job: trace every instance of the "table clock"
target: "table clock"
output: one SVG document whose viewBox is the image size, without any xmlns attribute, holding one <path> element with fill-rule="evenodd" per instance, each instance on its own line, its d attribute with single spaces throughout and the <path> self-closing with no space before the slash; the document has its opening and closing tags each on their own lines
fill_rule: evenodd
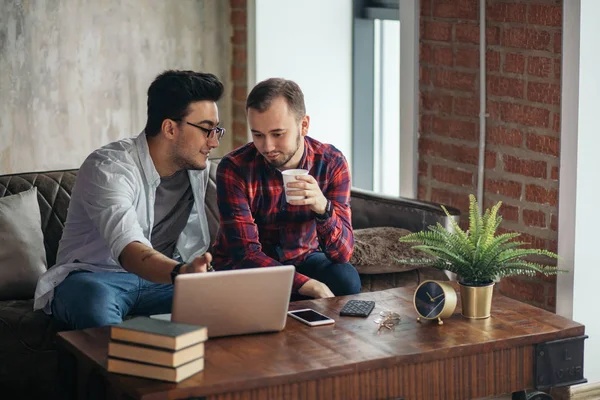
<svg viewBox="0 0 600 400">
<path fill-rule="evenodd" d="M 421 283 L 414 292 L 413 303 L 418 316 L 417 320 L 419 323 L 421 319 L 430 320 L 438 320 L 438 324 L 443 324 L 442 318 L 450 317 L 453 313 L 457 304 L 457 295 L 453 286 L 446 282 L 428 280 Z"/>
</svg>

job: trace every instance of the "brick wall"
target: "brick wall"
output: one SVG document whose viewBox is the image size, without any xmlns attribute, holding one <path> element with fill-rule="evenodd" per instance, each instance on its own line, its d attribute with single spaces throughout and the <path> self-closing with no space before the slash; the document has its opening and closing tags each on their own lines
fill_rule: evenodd
<svg viewBox="0 0 600 400">
<path fill-rule="evenodd" d="M 485 208 L 502 199 L 503 230 L 522 232 L 521 238 L 534 246 L 556 251 L 560 114 L 560 87 L 562 0 L 486 0 L 486 29 L 487 113 L 484 201 Z M 468 193 L 476 194 L 479 128 L 479 0 L 421 0 L 420 79 L 419 198 L 454 205 L 464 212 L 468 210 Z M 551 310 L 555 308 L 556 277 L 519 278 L 503 279 L 499 290 L 510 296 Z"/>
<path fill-rule="evenodd" d="M 231 88 L 232 98 L 232 150 L 248 142 L 245 106 L 246 97 L 248 92 L 247 83 L 247 0 L 230 0 L 232 35 L 232 49 L 233 53 L 232 57 L 231 74 L 233 85 Z"/>
</svg>

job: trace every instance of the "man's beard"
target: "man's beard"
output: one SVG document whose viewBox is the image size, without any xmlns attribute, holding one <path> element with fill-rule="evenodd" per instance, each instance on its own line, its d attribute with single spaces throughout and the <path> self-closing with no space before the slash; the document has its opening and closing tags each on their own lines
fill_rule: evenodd
<svg viewBox="0 0 600 400">
<path fill-rule="evenodd" d="M 296 143 L 296 147 L 294 151 L 290 153 L 284 154 L 283 155 L 284 157 L 282 161 L 276 161 L 278 160 L 273 161 L 267 160 L 270 164 L 276 168 L 279 168 L 285 165 L 295 156 L 298 151 L 299 150 L 302 137 L 300 133 L 298 133 Z"/>
</svg>

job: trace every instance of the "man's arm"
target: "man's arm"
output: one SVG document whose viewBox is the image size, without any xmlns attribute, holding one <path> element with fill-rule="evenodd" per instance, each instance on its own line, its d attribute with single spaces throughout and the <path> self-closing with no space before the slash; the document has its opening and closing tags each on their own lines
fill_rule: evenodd
<svg viewBox="0 0 600 400">
<path fill-rule="evenodd" d="M 225 157 L 218 165 L 216 177 L 217 197 L 217 203 L 219 208 L 221 237 L 226 242 L 219 245 L 225 246 L 235 263 L 234 268 L 250 268 L 259 267 L 278 266 L 282 263 L 266 255 L 262 250 L 262 246 L 259 240 L 258 228 L 252 215 L 246 194 L 246 182 L 239 172 L 238 167 Z M 296 272 L 292 288 L 297 292 L 310 278 Z"/>
<path fill-rule="evenodd" d="M 317 235 L 322 248 L 326 256 L 331 260 L 337 263 L 345 263 L 349 261 L 352 255 L 354 243 L 354 238 L 351 217 L 350 199 L 351 195 L 351 179 L 348 170 L 348 166 L 344 157 L 340 153 L 340 159 L 338 164 L 330 172 L 331 176 L 330 183 L 324 194 L 324 196 L 332 203 L 331 216 L 324 220 L 316 218 Z"/>
<path fill-rule="evenodd" d="M 134 204 L 137 187 L 136 183 L 137 178 L 130 168 L 124 162 L 116 162 L 96 153 L 85 161 L 79 173 L 86 179 L 78 179 L 77 195 L 81 196 L 81 203 L 92 223 L 106 242 L 114 259 L 127 271 L 134 273 L 147 280 L 157 283 L 171 283 L 170 274 L 177 262 L 154 250 L 146 237 L 140 224 Z M 207 260 L 205 256 L 198 257 L 190 263 L 191 267 L 185 265 L 180 269 L 180 273 L 206 270 L 206 265 L 210 260 L 210 254 Z"/>
<path fill-rule="evenodd" d="M 124 269 L 141 277 L 146 280 L 157 283 L 172 283 L 171 272 L 178 262 L 147 246 L 139 242 L 132 242 L 125 247 L 122 252 L 120 258 L 120 262 Z M 180 274 L 195 272 L 206 272 L 209 264 L 212 258 L 209 252 L 197 257 L 191 262 L 182 266 L 179 271 Z"/>
<path fill-rule="evenodd" d="M 349 261 L 353 252 L 354 238 L 351 223 L 350 197 L 351 193 L 351 182 L 346 161 L 342 154 L 338 152 L 337 157 L 327 169 L 327 187 L 321 189 L 316 178 L 309 175 L 296 176 L 296 182 L 288 183 L 287 188 L 290 195 L 304 196 L 304 199 L 290 201 L 290 204 L 299 205 L 307 205 L 315 214 L 316 227 L 318 239 L 324 253 L 331 261 L 338 263 L 345 263 Z M 318 217 L 326 213 L 328 200 L 331 204 L 331 215 L 324 219 Z M 325 177 L 317 177 L 321 180 Z"/>
</svg>

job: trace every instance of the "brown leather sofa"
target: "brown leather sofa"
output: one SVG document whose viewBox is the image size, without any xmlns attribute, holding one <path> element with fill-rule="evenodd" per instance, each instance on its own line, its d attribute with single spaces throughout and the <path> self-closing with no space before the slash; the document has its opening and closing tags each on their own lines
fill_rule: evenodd
<svg viewBox="0 0 600 400">
<path fill-rule="evenodd" d="M 15 399 L 51 399 L 58 398 L 56 385 L 58 364 L 55 342 L 56 332 L 64 328 L 50 317 L 40 312 L 33 312 L 33 299 L 0 300 L 0 398 Z M 360 232 L 368 232 L 364 241 L 375 240 L 370 246 L 389 255 L 390 250 L 382 247 L 376 227 L 397 227 L 416 232 L 438 222 L 447 227 L 449 220 L 438 205 L 409 199 L 382 196 L 354 188 L 351 202 L 356 240 L 355 254 L 360 246 L 369 244 L 361 242 Z M 47 261 L 47 266 L 52 266 L 55 262 L 59 242 L 66 217 L 72 190 L 78 170 L 26 173 L 0 176 L 0 198 L 28 190 L 33 186 L 37 187 Z M 403 267 L 395 262 L 382 263 L 363 252 L 373 262 L 367 267 L 359 261 L 356 266 L 360 273 L 364 291 L 377 290 L 398 286 L 413 285 L 426 278 L 446 279 L 442 272 L 426 267 Z M 218 225 L 218 215 L 214 176 L 216 168 L 212 168 L 206 199 L 211 238 L 215 236 Z M 0 269 L 0 289 L 14 271 Z M 458 219 L 459 211 L 449 207 L 451 213 Z M 395 235 L 391 240 L 398 242 Z"/>
</svg>

